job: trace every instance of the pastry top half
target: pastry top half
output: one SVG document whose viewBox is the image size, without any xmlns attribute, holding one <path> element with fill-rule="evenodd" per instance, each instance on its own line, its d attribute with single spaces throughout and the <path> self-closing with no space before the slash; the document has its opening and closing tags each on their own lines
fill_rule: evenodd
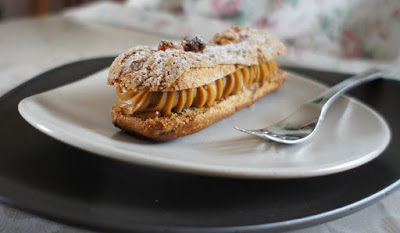
<svg viewBox="0 0 400 233">
<path fill-rule="evenodd" d="M 206 45 L 200 39 L 196 38 L 191 41 L 182 41 L 180 45 L 162 40 L 157 50 L 144 46 L 135 47 L 120 55 L 116 58 L 110 68 L 108 80 L 108 84 L 118 86 L 125 89 L 138 91 L 157 92 L 169 92 L 195 88 L 212 82 L 225 76 L 235 72 L 238 68 L 255 65 L 269 61 L 286 52 L 286 48 L 283 43 L 269 33 L 263 30 L 234 27 L 214 36 Z"/>
</svg>

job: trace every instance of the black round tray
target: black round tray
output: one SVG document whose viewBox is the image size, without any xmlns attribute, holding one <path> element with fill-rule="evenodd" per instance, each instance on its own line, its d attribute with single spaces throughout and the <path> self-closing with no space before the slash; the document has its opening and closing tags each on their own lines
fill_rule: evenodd
<svg viewBox="0 0 400 233">
<path fill-rule="evenodd" d="M 354 90 L 350 94 L 371 106 L 383 115 L 389 123 L 392 133 L 392 141 L 382 155 L 365 165 L 343 173 L 321 177 L 292 180 L 255 180 L 216 178 L 185 174 L 129 164 L 89 153 L 67 145 L 45 135 L 32 127 L 22 119 L 17 110 L 18 102 L 28 96 L 48 90 L 82 78 L 111 64 L 114 57 L 106 57 L 81 61 L 65 65 L 44 73 L 19 86 L 0 98 L 0 199 L 3 203 L 46 218 L 72 225 L 97 230 L 119 232 L 258 232 L 291 230 L 321 223 L 355 212 L 375 202 L 395 190 L 400 184 L 400 146 L 399 137 L 400 111 L 397 102 L 400 98 L 400 82 L 388 80 L 378 80 L 362 86 Z M 298 69 L 292 70 L 328 84 L 336 83 L 349 75 Z"/>
</svg>

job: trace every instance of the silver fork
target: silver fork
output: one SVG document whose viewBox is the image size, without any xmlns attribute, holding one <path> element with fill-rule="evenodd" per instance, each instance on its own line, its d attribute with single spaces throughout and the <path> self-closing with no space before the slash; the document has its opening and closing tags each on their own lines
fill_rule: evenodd
<svg viewBox="0 0 400 233">
<path fill-rule="evenodd" d="M 314 133 L 319 125 L 323 120 L 327 110 L 331 105 L 340 95 L 349 90 L 364 83 L 374 80 L 382 76 L 386 71 L 375 69 L 371 69 L 351 77 L 341 82 L 326 90 L 317 96 L 308 101 L 302 105 L 294 112 L 279 122 L 265 128 L 256 130 L 250 130 L 234 126 L 235 129 L 249 134 L 281 143 L 288 144 L 296 144 L 308 140 Z"/>
</svg>

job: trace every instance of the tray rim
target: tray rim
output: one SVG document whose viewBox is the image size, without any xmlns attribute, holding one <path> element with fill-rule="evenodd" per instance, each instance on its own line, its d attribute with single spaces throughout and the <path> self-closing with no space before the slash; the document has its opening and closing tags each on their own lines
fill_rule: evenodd
<svg viewBox="0 0 400 233">
<path fill-rule="evenodd" d="M 193 232 L 235 232 L 238 230 L 248 230 L 252 232 L 263 231 L 292 230 L 312 226 L 336 219 L 351 214 L 367 207 L 373 204 L 396 191 L 400 188 L 400 179 L 397 179 L 396 181 L 367 197 L 347 205 L 318 214 L 291 220 L 269 223 L 253 225 L 228 227 L 202 227 L 198 228 L 188 227 L 170 227 L 160 226 L 152 229 L 146 228 L 152 231 L 165 230 L 171 230 L 179 232 L 187 232 L 186 230 Z M 100 227 L 92 225 L 86 221 L 86 222 L 77 221 L 77 219 L 67 219 L 52 215 L 52 214 L 34 207 L 24 205 L 0 194 L 0 201 L 6 205 L 25 211 L 50 220 L 57 221 L 79 227 L 93 230 L 110 230 L 109 228 L 102 226 Z M 40 78 L 45 74 L 51 71 L 53 72 L 68 65 L 77 64 L 91 60 L 106 59 L 110 59 L 115 57 L 103 57 L 101 58 L 85 59 L 62 65 L 38 75 L 20 84 L 4 94 L 0 98 L 0 103 L 5 100 L 11 95 L 22 87 L 29 86 L 35 79 Z M 143 230 L 138 224 L 136 229 Z"/>
</svg>

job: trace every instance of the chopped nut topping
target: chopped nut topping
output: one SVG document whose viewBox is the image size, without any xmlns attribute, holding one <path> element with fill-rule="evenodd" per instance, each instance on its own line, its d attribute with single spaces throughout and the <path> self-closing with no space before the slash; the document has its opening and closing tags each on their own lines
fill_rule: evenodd
<svg viewBox="0 0 400 233">
<path fill-rule="evenodd" d="M 234 25 L 236 26 L 232 26 L 232 29 L 236 32 L 240 32 L 242 29 L 240 25 Z"/>
<path fill-rule="evenodd" d="M 164 51 L 168 49 L 175 49 L 182 50 L 182 47 L 179 45 L 177 45 L 169 41 L 162 40 L 158 46 L 158 51 Z"/>
<path fill-rule="evenodd" d="M 183 47 L 183 48 L 185 51 L 200 52 L 204 50 L 206 46 L 206 44 L 201 38 L 197 36 L 190 40 L 184 39 L 182 39 L 181 44 Z"/>
<path fill-rule="evenodd" d="M 227 44 L 230 42 L 237 42 L 241 39 L 239 33 L 242 30 L 240 25 L 235 25 L 237 26 L 234 26 L 230 29 L 224 31 L 224 32 L 216 34 L 210 40 L 216 44 L 223 45 Z"/>
</svg>

